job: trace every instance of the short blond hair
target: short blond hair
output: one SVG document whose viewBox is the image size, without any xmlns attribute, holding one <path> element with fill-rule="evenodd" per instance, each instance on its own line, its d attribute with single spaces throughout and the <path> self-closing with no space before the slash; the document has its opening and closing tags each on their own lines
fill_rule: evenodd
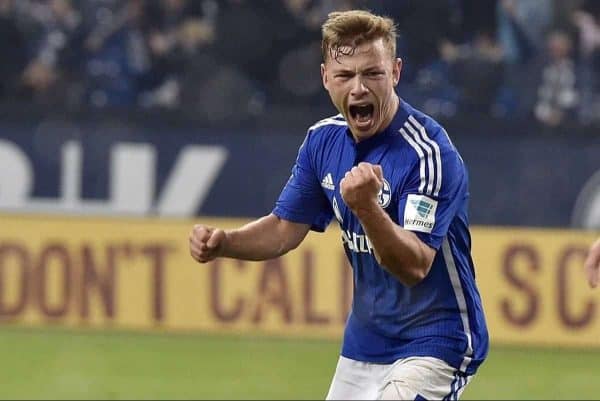
<svg viewBox="0 0 600 401">
<path fill-rule="evenodd" d="M 396 58 L 396 47 L 397 31 L 393 20 L 387 17 L 379 16 L 363 10 L 349 10 L 351 11 L 332 12 L 328 14 L 328 19 L 322 24 L 322 42 L 321 46 L 324 63 L 330 56 L 336 60 L 341 55 L 353 54 L 354 50 L 363 43 L 368 42 L 382 38 L 385 45 L 389 50 L 392 58 Z M 349 46 L 349 51 L 345 50 Z"/>
</svg>

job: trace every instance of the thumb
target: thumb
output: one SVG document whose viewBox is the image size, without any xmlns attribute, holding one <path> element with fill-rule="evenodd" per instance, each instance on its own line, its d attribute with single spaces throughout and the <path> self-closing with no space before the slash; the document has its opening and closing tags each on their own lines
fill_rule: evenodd
<svg viewBox="0 0 600 401">
<path fill-rule="evenodd" d="M 211 249 L 214 249 L 220 246 L 224 240 L 226 236 L 226 234 L 224 230 L 220 229 L 215 229 L 212 233 L 212 234 L 206 243 L 206 246 Z"/>
</svg>

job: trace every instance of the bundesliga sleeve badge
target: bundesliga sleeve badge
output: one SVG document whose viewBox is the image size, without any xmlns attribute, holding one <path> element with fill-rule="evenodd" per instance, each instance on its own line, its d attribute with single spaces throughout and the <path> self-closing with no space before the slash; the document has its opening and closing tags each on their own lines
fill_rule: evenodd
<svg viewBox="0 0 600 401">
<path fill-rule="evenodd" d="M 435 223 L 435 216 L 438 202 L 424 195 L 414 194 L 408 195 L 406 205 L 404 211 L 404 229 L 427 233 L 431 233 Z"/>
</svg>

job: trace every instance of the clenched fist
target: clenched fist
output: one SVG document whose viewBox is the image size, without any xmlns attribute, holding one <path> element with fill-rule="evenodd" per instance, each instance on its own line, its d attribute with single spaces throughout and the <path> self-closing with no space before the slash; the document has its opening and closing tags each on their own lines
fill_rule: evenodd
<svg viewBox="0 0 600 401">
<path fill-rule="evenodd" d="M 206 263 L 222 255 L 226 234 L 224 230 L 203 225 L 198 224 L 194 226 L 189 235 L 189 241 L 190 253 L 193 258 L 200 263 Z"/>
<path fill-rule="evenodd" d="M 343 199 L 347 206 L 355 212 L 361 209 L 367 209 L 378 205 L 378 194 L 383 185 L 383 175 L 381 165 L 375 165 L 365 162 L 361 162 L 346 173 L 344 177 L 340 182 L 340 192 Z"/>
</svg>

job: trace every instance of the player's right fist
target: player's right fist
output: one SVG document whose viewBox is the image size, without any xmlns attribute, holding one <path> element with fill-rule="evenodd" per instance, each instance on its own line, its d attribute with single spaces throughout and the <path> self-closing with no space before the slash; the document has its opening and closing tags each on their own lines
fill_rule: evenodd
<svg viewBox="0 0 600 401">
<path fill-rule="evenodd" d="M 205 263 L 214 259 L 222 255 L 224 245 L 226 238 L 226 234 L 224 230 L 207 226 L 200 224 L 195 224 L 189 235 L 189 244 L 191 256 L 199 263 Z"/>
</svg>

